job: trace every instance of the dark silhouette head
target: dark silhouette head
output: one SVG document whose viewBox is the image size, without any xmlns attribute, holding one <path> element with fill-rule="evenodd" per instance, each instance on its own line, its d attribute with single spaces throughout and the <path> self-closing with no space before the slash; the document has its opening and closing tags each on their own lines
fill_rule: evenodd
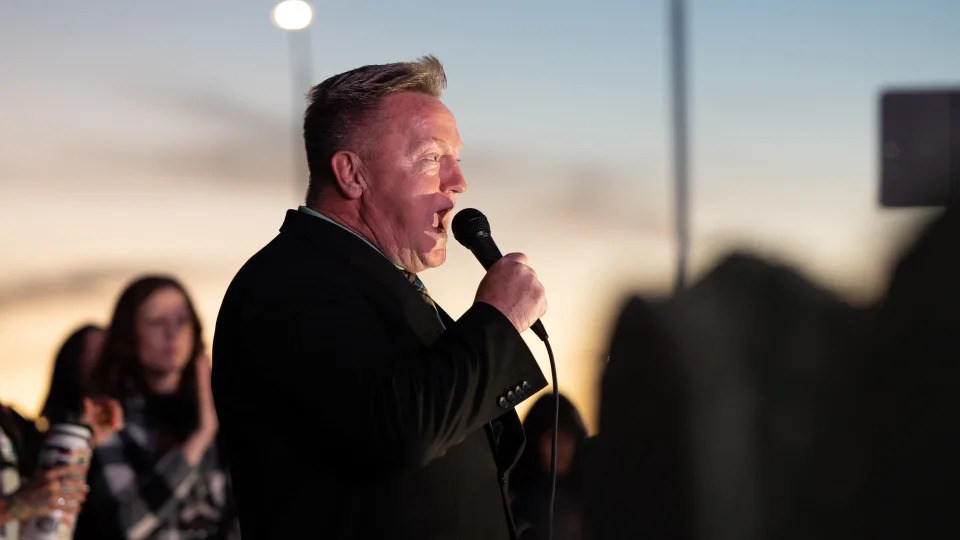
<svg viewBox="0 0 960 540">
<path fill-rule="evenodd" d="M 526 444 L 522 454 L 510 475 L 511 490 L 521 489 L 530 484 L 549 477 L 550 463 L 550 451 L 554 418 L 555 402 L 552 394 L 544 394 L 531 407 L 523 422 Z M 557 473 L 558 481 L 573 486 L 578 486 L 580 481 L 579 472 L 580 451 L 587 436 L 587 431 L 581 416 L 573 403 L 565 395 L 559 394 Z"/>
<path fill-rule="evenodd" d="M 68 412 L 79 412 L 82 408 L 81 398 L 90 390 L 90 375 L 99 356 L 105 329 L 97 325 L 87 324 L 74 330 L 61 345 L 54 362 L 48 393 L 41 411 L 41 416 L 50 424 L 65 420 Z"/>
</svg>

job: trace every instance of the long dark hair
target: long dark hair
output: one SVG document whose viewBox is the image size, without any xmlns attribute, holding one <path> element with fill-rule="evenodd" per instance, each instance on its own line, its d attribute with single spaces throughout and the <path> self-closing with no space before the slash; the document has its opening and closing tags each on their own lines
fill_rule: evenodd
<svg viewBox="0 0 960 540">
<path fill-rule="evenodd" d="M 204 348 L 201 323 L 188 293 L 183 285 L 172 276 L 148 275 L 137 279 L 127 286 L 119 297 L 105 338 L 101 355 L 92 378 L 96 382 L 98 391 L 123 402 L 132 395 L 148 393 L 142 373 L 138 351 L 138 342 L 136 330 L 136 321 L 140 308 L 149 297 L 159 290 L 169 288 L 177 289 L 185 298 L 194 332 L 194 341 L 190 360 L 184 369 L 176 395 L 177 401 L 191 412 L 190 418 L 195 421 L 197 409 L 196 396 L 196 378 L 194 364 Z M 189 431 L 194 426 L 184 425 L 180 431 Z"/>
<path fill-rule="evenodd" d="M 523 422 L 523 427 L 526 437 L 525 447 L 516 465 L 510 473 L 510 490 L 521 489 L 541 480 L 549 477 L 549 472 L 544 470 L 540 461 L 540 439 L 543 435 L 552 433 L 554 416 L 554 399 L 552 394 L 544 394 L 531 407 Z M 569 433 L 575 440 L 573 459 L 570 471 L 565 479 L 558 478 L 558 483 L 564 483 L 575 489 L 580 488 L 580 462 L 582 446 L 587 437 L 587 431 L 581 416 L 573 403 L 565 395 L 559 394 L 559 404 L 558 431 Z"/>
<path fill-rule="evenodd" d="M 94 324 L 85 324 L 72 332 L 62 344 L 56 356 L 54 364 L 48 393 L 41 411 L 41 416 L 50 424 L 64 420 L 67 412 L 79 412 L 82 407 L 81 400 L 87 389 L 88 381 L 84 381 L 80 363 L 85 351 L 87 334 L 92 331 L 100 331 L 104 328 Z"/>
</svg>

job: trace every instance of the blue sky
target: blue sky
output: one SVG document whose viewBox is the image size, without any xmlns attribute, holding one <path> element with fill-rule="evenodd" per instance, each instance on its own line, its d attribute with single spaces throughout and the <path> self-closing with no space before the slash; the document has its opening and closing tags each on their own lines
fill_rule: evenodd
<svg viewBox="0 0 960 540">
<path fill-rule="evenodd" d="M 104 319 L 120 285 L 146 268 L 174 271 L 193 284 L 210 329 L 223 291 L 237 266 L 274 233 L 285 208 L 295 205 L 303 187 L 293 176 L 290 142 L 294 133 L 289 37 L 269 22 L 270 1 L 71 2 L 14 0 L 0 3 L 0 208 L 0 243 L 6 258 L 0 276 L 0 350 L 11 352 L 0 368 L 16 382 L 0 388 L 0 398 L 32 408 L 38 399 L 53 350 L 70 325 L 86 318 Z M 480 207 L 491 219 L 501 247 L 527 251 L 544 280 L 552 306 L 546 317 L 570 394 L 589 412 L 608 323 L 625 291 L 661 292 L 670 284 L 672 268 L 666 2 L 656 1 L 389 1 L 313 2 L 317 17 L 308 32 L 316 80 L 364 64 L 406 60 L 431 52 L 445 64 L 450 83 L 445 100 L 456 115 L 465 144 L 464 167 L 471 186 L 460 205 Z M 882 289 L 889 261 L 924 211 L 877 208 L 876 99 L 886 85 L 960 85 L 960 2 L 948 0 L 701 0 L 689 2 L 693 239 L 693 270 L 701 273 L 732 247 L 745 247 L 793 263 L 816 280 L 853 299 L 871 299 Z M 446 265 L 424 279 L 450 312 L 462 311 L 472 299 L 460 276 L 479 281 L 479 266 L 455 246 Z M 582 290 L 585 278 L 598 290 Z"/>
</svg>

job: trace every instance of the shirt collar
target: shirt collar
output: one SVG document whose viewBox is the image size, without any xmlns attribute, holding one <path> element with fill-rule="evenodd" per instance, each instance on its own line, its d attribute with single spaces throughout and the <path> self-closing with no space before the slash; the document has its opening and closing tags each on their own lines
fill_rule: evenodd
<svg viewBox="0 0 960 540">
<path fill-rule="evenodd" d="M 360 239 L 366 244 L 386 258 L 386 255 L 377 247 L 365 238 L 356 232 L 329 217 L 306 206 L 302 205 L 297 209 L 301 212 L 318 218 L 328 222 L 346 231 Z M 399 270 L 406 272 L 401 266 L 397 265 L 391 261 L 391 263 Z"/>
</svg>

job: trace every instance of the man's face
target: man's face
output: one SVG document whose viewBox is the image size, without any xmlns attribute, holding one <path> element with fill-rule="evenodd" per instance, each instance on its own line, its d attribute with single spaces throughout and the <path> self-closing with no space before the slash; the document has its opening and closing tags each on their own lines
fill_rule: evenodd
<svg viewBox="0 0 960 540">
<path fill-rule="evenodd" d="M 439 266 L 445 261 L 447 234 L 452 218 L 456 195 L 465 191 L 467 186 L 459 165 L 459 155 L 462 145 L 453 114 L 436 98 L 422 93 L 402 92 L 386 96 L 376 117 L 370 149 L 363 158 L 367 186 L 361 198 L 360 212 L 364 221 L 371 230 L 378 246 L 388 258 L 411 272 L 419 272 L 427 268 Z"/>
</svg>

